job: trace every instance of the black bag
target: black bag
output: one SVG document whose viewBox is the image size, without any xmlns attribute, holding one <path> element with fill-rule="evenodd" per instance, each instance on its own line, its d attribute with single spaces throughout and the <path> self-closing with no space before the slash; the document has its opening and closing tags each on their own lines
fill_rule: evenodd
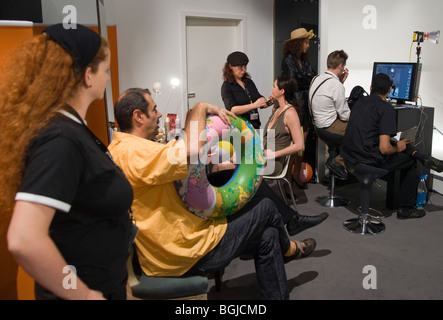
<svg viewBox="0 0 443 320">
<path fill-rule="evenodd" d="M 351 92 L 347 100 L 349 108 L 352 109 L 356 102 L 362 98 L 369 95 L 364 89 L 363 87 L 359 86 L 355 86 L 351 91 Z"/>
</svg>

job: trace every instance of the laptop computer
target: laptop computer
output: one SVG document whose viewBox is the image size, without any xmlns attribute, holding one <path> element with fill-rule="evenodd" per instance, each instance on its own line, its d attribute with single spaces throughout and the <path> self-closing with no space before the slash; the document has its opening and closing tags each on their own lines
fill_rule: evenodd
<svg viewBox="0 0 443 320">
<path fill-rule="evenodd" d="M 398 141 L 406 139 L 407 140 L 410 142 L 416 141 L 415 140 L 418 130 L 418 126 L 415 126 L 411 128 L 401 132 L 398 132 L 396 137 L 395 137 Z"/>
</svg>

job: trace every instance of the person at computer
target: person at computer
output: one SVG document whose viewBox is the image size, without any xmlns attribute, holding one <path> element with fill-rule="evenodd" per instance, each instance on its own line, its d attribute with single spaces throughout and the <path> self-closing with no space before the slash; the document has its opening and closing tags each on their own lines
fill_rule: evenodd
<svg viewBox="0 0 443 320">
<path fill-rule="evenodd" d="M 206 114 L 217 114 L 225 123 L 230 124 L 229 115 L 235 117 L 233 113 L 207 103 L 199 103 L 189 111 L 184 130 L 186 134 L 184 138 L 171 141 L 167 145 L 150 141 L 158 132 L 158 125 L 161 113 L 157 111 L 156 105 L 148 90 L 133 88 L 124 92 L 115 105 L 115 115 L 120 127 L 121 132 L 115 132 L 114 139 L 108 147 L 116 163 L 120 166 L 134 189 L 134 200 L 132 209 L 137 225 L 140 229 L 135 242 L 142 271 L 149 276 L 167 276 L 176 277 L 186 274 L 209 274 L 223 269 L 235 258 L 241 255 L 250 255 L 254 257 L 256 272 L 263 299 L 290 299 L 284 263 L 310 255 L 315 249 L 316 243 L 314 239 L 307 239 L 303 241 L 291 241 L 287 235 L 281 215 L 270 199 L 252 199 L 241 211 L 225 219 L 213 220 L 203 219 L 190 212 L 176 191 L 174 181 L 188 177 L 188 163 L 193 154 L 203 147 L 204 141 L 191 141 L 190 132 L 191 123 L 197 125 L 199 132 L 206 129 Z M 169 161 L 168 153 L 179 149 L 176 162 Z"/>
<path fill-rule="evenodd" d="M 342 50 L 338 50 L 329 54 L 327 60 L 327 71 L 322 74 L 315 77 L 312 82 L 309 91 L 309 102 L 314 126 L 321 129 L 344 136 L 348 121 L 351 111 L 346 100 L 344 84 L 349 75 L 349 71 L 346 67 L 348 57 L 347 53 Z M 333 167 L 335 172 L 339 173 L 341 177 L 346 178 L 347 176 L 343 159 L 339 155 L 328 164 Z"/>
<path fill-rule="evenodd" d="M 393 171 L 400 170 L 400 206 L 397 212 L 397 219 L 423 218 L 426 214 L 425 210 L 415 208 L 417 187 L 419 182 L 416 163 L 418 159 L 426 168 L 439 172 L 443 172 L 443 162 L 433 157 L 424 155 L 412 147 L 406 139 L 397 142 L 390 139 L 397 134 L 395 110 L 386 100 L 393 86 L 388 74 L 380 73 L 373 77 L 370 96 L 363 98 L 356 103 L 352 109 L 345 135 L 341 145 L 341 155 L 347 165 L 351 166 L 360 163 Z"/>
</svg>

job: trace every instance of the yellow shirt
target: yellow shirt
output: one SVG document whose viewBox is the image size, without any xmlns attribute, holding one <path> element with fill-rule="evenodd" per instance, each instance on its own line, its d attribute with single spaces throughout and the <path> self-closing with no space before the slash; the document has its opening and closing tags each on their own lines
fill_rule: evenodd
<svg viewBox="0 0 443 320">
<path fill-rule="evenodd" d="M 172 163 L 168 159 L 168 155 L 183 142 L 172 141 L 165 145 L 125 133 L 115 132 L 114 139 L 108 147 L 116 163 L 124 172 L 134 191 L 134 201 L 132 207 L 133 212 L 139 232 L 135 241 L 140 264 L 144 272 L 149 276 L 180 276 L 186 272 L 203 256 L 215 247 L 223 236 L 227 228 L 227 224 L 225 219 L 215 221 L 202 219 L 189 211 L 176 191 L 174 181 L 188 177 L 185 151 L 174 153 L 179 156 L 178 163 Z"/>
</svg>

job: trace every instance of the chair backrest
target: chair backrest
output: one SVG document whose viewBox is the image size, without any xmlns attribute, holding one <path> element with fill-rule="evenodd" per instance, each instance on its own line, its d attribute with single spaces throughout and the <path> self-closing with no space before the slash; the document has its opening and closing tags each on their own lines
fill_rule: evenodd
<svg viewBox="0 0 443 320">
<path fill-rule="evenodd" d="M 263 178 L 268 179 L 274 179 L 274 180 L 283 178 L 285 177 L 289 166 L 291 155 L 287 155 L 285 159 L 284 164 L 282 170 L 280 174 L 275 176 L 263 176 Z"/>
<path fill-rule="evenodd" d="M 324 129 L 314 127 L 314 129 L 319 139 L 321 139 L 328 147 L 329 159 L 331 160 L 333 159 L 340 154 L 340 146 L 344 136 L 330 132 Z"/>
</svg>

